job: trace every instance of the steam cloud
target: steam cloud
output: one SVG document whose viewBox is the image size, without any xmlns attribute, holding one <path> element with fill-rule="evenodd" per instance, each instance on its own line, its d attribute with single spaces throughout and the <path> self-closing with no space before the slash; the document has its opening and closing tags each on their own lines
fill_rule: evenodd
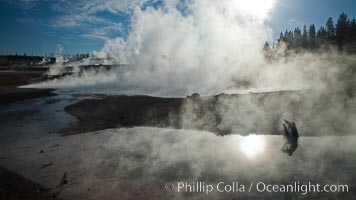
<svg viewBox="0 0 356 200">
<path fill-rule="evenodd" d="M 218 93 L 234 85 L 233 80 L 237 77 L 247 76 L 256 71 L 265 64 L 261 48 L 266 40 L 271 39 L 271 31 L 265 23 L 269 12 L 271 8 L 266 8 L 265 15 L 257 16 L 252 13 L 247 13 L 241 8 L 240 1 L 231 0 L 220 2 L 211 0 L 207 1 L 197 0 L 195 1 L 165 1 L 163 6 L 159 8 L 148 7 L 144 10 L 138 7 L 133 11 L 131 29 L 127 39 L 117 38 L 107 41 L 101 52 L 94 52 L 95 57 L 109 58 L 111 62 L 129 64 L 129 69 L 119 69 L 115 81 L 110 78 L 106 81 L 106 86 L 99 86 L 99 88 L 112 88 L 123 91 L 135 88 L 135 93 L 141 93 L 161 95 L 184 95 L 194 92 L 198 92 L 206 94 Z M 79 80 L 84 77 L 70 77 L 63 80 L 39 84 L 40 87 L 84 87 L 83 81 Z M 93 86 L 93 82 L 88 81 L 86 85 Z M 88 79 L 97 80 L 94 75 Z M 99 78 L 106 80 L 103 76 Z"/>
<path fill-rule="evenodd" d="M 260 13 L 249 12 L 243 0 L 230 0 L 221 2 L 212 0 L 204 1 L 200 0 L 188 1 L 167 0 L 160 8 L 148 7 L 144 9 L 136 7 L 131 18 L 131 30 L 126 40 L 120 37 L 107 41 L 101 51 L 93 52 L 93 56 L 106 59 L 113 64 L 129 64 L 129 68 L 120 68 L 114 73 L 99 74 L 92 72 L 84 73 L 79 77 L 73 76 L 34 85 L 38 87 L 73 88 L 88 89 L 92 91 L 138 94 L 148 94 L 162 96 L 181 96 L 197 92 L 208 95 L 221 93 L 229 89 L 241 88 L 245 82 L 249 88 L 285 88 L 289 89 L 324 88 L 333 84 L 340 74 L 345 72 L 347 68 L 356 59 L 331 51 L 326 52 L 304 53 L 292 54 L 288 56 L 283 55 L 284 51 L 282 47 L 275 53 L 281 57 L 273 62 L 267 62 L 261 49 L 266 40 L 271 40 L 272 31 L 266 23 L 276 1 L 272 0 L 261 9 L 256 8 Z"/>
<path fill-rule="evenodd" d="M 91 91 L 136 94 L 146 94 L 158 96 L 182 96 L 197 92 L 204 95 L 219 94 L 225 91 L 248 88 L 304 89 L 310 91 L 301 95 L 292 95 L 273 99 L 268 97 L 264 98 L 262 102 L 247 97 L 239 99 L 219 98 L 216 105 L 216 110 L 221 116 L 220 122 L 216 122 L 209 114 L 196 120 L 186 120 L 189 124 L 183 123 L 183 127 L 197 127 L 196 123 L 204 123 L 211 126 L 215 124 L 223 130 L 231 128 L 233 133 L 238 126 L 243 132 L 251 127 L 259 127 L 256 131 L 269 129 L 274 130 L 283 117 L 300 120 L 299 125 L 307 132 L 311 133 L 316 132 L 331 136 L 336 132 L 354 133 L 355 128 L 352 122 L 355 118 L 354 110 L 355 106 L 353 87 L 352 77 L 348 77 L 354 69 L 355 58 L 335 50 L 322 50 L 314 52 L 296 52 L 288 51 L 288 56 L 282 47 L 274 51 L 278 58 L 273 60 L 266 59 L 262 50 L 263 43 L 271 38 L 271 30 L 266 24 L 273 6 L 265 8 L 263 15 L 252 12 L 247 12 L 243 6 L 244 0 L 236 1 L 194 0 L 196 1 L 165 1 L 163 6 L 158 8 L 148 7 L 144 9 L 137 7 L 133 10 L 131 29 L 127 39 L 119 38 L 108 40 L 101 51 L 92 53 L 94 56 L 106 59 L 113 63 L 119 63 L 130 64 L 127 68 L 120 68 L 113 72 L 102 73 L 90 72 L 83 73 L 79 76 L 71 76 L 56 80 L 35 85 L 41 87 L 78 88 L 82 91 L 86 89 Z M 201 105 L 185 104 L 183 119 L 197 119 L 194 108 Z M 277 3 L 270 0 L 270 5 Z"/>
<path fill-rule="evenodd" d="M 219 94 L 229 89 L 262 88 L 310 89 L 307 93 L 282 96 L 278 98 L 244 96 L 240 98 L 218 97 L 213 107 L 221 118 L 219 122 L 209 113 L 203 113 L 203 117 L 197 115 L 203 106 L 195 101 L 188 99 L 181 116 L 183 129 L 200 126 L 216 126 L 222 130 L 231 129 L 231 133 L 245 133 L 251 131 L 251 126 L 262 133 L 279 125 L 282 118 L 290 118 L 295 120 L 302 136 L 318 132 L 318 135 L 332 135 L 342 133 L 355 133 L 356 108 L 353 87 L 345 79 L 345 75 L 350 74 L 350 66 L 355 66 L 356 58 L 333 50 L 316 52 L 291 52 L 285 57 L 283 48 L 274 53 L 281 57 L 273 61 L 266 60 L 261 50 L 264 42 L 271 39 L 271 30 L 266 24 L 271 7 L 262 15 L 246 12 L 241 7 L 237 0 L 218 1 L 214 0 L 166 1 L 162 7 L 158 8 L 149 7 L 145 9 L 137 8 L 133 11 L 131 31 L 126 39 L 116 38 L 107 42 L 101 51 L 92 53 L 96 57 L 107 59 L 114 64 L 119 63 L 129 64 L 129 68 L 120 68 L 115 72 L 98 73 L 90 71 L 77 76 L 72 76 L 37 84 L 36 87 L 46 87 L 65 88 L 105 92 L 115 92 L 169 96 L 180 96 L 198 92 L 202 94 Z M 114 184 L 102 180 L 113 177 L 119 180 L 155 181 L 159 182 L 202 179 L 214 182 L 231 177 L 249 181 L 261 177 L 271 181 L 292 180 L 296 177 L 305 177 L 312 180 L 320 180 L 324 183 L 335 183 L 339 180 L 349 180 L 345 183 L 353 183 L 353 160 L 343 159 L 342 154 L 354 159 L 354 147 L 355 141 L 354 137 L 310 138 L 302 138 L 300 147 L 290 163 L 279 151 L 281 141 L 274 137 L 270 137 L 268 151 L 260 160 L 261 166 L 247 161 L 231 149 L 234 145 L 228 137 L 217 137 L 204 133 L 194 133 L 187 131 L 171 134 L 172 130 L 139 128 L 114 130 L 112 134 L 84 135 L 85 139 L 75 136 L 71 137 L 73 144 L 84 144 L 80 150 L 84 152 L 93 152 L 86 150 L 93 148 L 100 149 L 93 155 L 82 157 L 75 160 L 83 160 L 83 169 L 94 164 L 99 170 L 88 169 L 103 186 L 96 192 L 99 197 L 113 194 L 106 191 Z M 82 178 L 80 183 L 86 187 L 96 180 Z M 108 142 L 104 146 L 97 137 Z M 329 171 L 334 171 L 339 177 L 332 176 Z M 68 148 L 68 156 L 73 154 L 72 149 Z M 175 199 L 187 199 L 183 196 Z M 353 192 L 345 195 L 354 196 Z"/>
</svg>

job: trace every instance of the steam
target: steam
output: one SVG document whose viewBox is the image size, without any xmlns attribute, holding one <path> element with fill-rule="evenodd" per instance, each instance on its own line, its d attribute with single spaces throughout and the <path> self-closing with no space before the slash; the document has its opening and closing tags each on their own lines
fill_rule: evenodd
<svg viewBox="0 0 356 200">
<path fill-rule="evenodd" d="M 256 131 L 276 130 L 283 118 L 298 119 L 297 123 L 303 132 L 309 135 L 332 135 L 336 133 L 354 133 L 355 127 L 352 122 L 355 118 L 354 84 L 353 80 L 356 58 L 332 49 L 309 52 L 300 52 L 287 51 L 281 47 L 273 51 L 274 58 L 267 60 L 261 46 L 271 38 L 271 30 L 266 24 L 276 1 L 264 1 L 265 6 L 253 6 L 249 1 L 241 0 L 217 1 L 213 0 L 175 1 L 164 1 L 164 6 L 156 8 L 150 6 L 144 9 L 139 7 L 134 8 L 131 23 L 131 31 L 126 39 L 120 38 L 108 40 L 101 51 L 92 53 L 94 57 L 109 60 L 113 64 L 128 64 L 128 67 L 119 67 L 113 71 L 102 73 L 92 71 L 34 85 L 38 87 L 68 88 L 98 92 L 133 94 L 147 94 L 157 96 L 184 96 L 197 92 L 203 95 L 219 94 L 228 91 L 238 91 L 242 89 L 265 88 L 309 91 L 302 94 L 282 95 L 275 98 L 265 96 L 256 99 L 249 96 L 241 98 L 218 98 L 214 105 L 219 117 L 214 117 L 216 113 L 205 113 L 201 116 L 199 110 L 206 110 L 204 106 L 194 101 L 186 101 L 182 114 L 182 128 L 206 127 L 214 127 L 228 132 L 249 133 L 252 127 Z"/>
<path fill-rule="evenodd" d="M 70 184 L 60 193 L 61 197 L 74 198 L 111 199 L 119 197 L 123 199 L 132 199 L 132 194 L 143 193 L 145 199 L 154 199 L 158 196 L 170 199 L 193 199 L 212 198 L 217 199 L 248 198 L 262 198 L 268 193 L 258 193 L 255 188 L 251 192 L 233 193 L 211 193 L 207 195 L 200 193 L 184 194 L 176 192 L 169 193 L 164 190 L 164 185 L 168 182 L 189 181 L 203 181 L 207 184 L 216 184 L 221 181 L 228 183 L 237 181 L 241 184 L 255 183 L 262 181 L 268 184 L 292 184 L 295 180 L 301 183 L 330 184 L 346 184 L 350 187 L 349 191 L 353 191 L 355 179 L 354 167 L 356 150 L 354 147 L 356 143 L 356 137 L 343 137 L 301 138 L 301 147 L 291 158 L 281 153 L 279 147 L 283 142 L 280 137 L 270 136 L 263 137 L 266 142 L 266 150 L 251 160 L 239 151 L 244 138 L 240 136 L 218 137 L 205 132 L 179 131 L 168 129 L 145 128 L 111 129 L 102 131 L 98 134 L 89 133 L 66 137 L 50 134 L 39 137 L 30 137 L 10 145 L 3 140 L 1 148 L 22 162 L 12 159 L 4 159 L 0 161 L 3 165 L 11 169 L 16 169 L 22 174 L 48 187 L 56 187 L 63 175 L 63 171 L 67 171 Z M 345 193 L 323 193 L 318 193 L 318 197 L 325 199 L 332 197 L 336 199 L 354 199 L 355 194 L 351 192 Z M 274 199 L 301 198 L 300 193 L 271 193 L 266 196 Z M 45 156 L 38 156 L 38 141 L 44 147 L 49 147 L 56 141 L 61 145 L 56 149 L 46 152 Z M 42 170 L 36 170 L 41 163 L 48 162 L 49 157 L 54 163 L 50 172 Z M 23 151 L 24 146 L 34 147 Z M 38 159 L 25 159 L 35 157 Z"/>
<path fill-rule="evenodd" d="M 62 73 L 64 67 L 63 64 L 66 61 L 64 57 L 63 56 L 63 51 L 64 49 L 62 45 L 60 44 L 57 45 L 56 53 L 55 62 L 49 69 L 48 75 L 57 75 L 61 73 Z"/>
<path fill-rule="evenodd" d="M 256 71 L 264 65 L 264 57 L 261 51 L 264 42 L 271 39 L 272 32 L 266 23 L 275 1 L 268 0 L 268 6 L 264 7 L 256 6 L 258 13 L 251 7 L 252 3 L 244 0 L 240 1 L 230 0 L 221 2 L 212 0 L 207 1 L 198 0 L 194 1 L 165 1 L 163 6 L 158 8 L 148 7 L 144 9 L 137 7 L 133 10 L 131 30 L 126 40 L 119 38 L 108 40 L 100 52 L 94 52 L 93 56 L 101 58 L 109 58 L 113 64 L 118 63 L 130 65 L 129 69 L 118 69 L 115 83 L 109 76 L 106 86 L 98 86 L 105 88 L 114 88 L 119 91 L 129 88 L 135 88 L 134 92 L 150 94 L 160 91 L 161 95 L 184 95 L 194 92 L 209 94 L 219 93 L 234 85 L 234 80 L 248 75 Z M 36 86 L 41 87 L 47 87 L 52 86 L 77 88 L 76 82 L 83 83 L 83 77 L 69 77 L 54 83 L 43 83 Z M 87 85 L 94 85 L 89 81 Z M 67 79 L 75 79 L 70 81 Z M 79 84 L 82 88 L 83 84 Z"/>
<path fill-rule="evenodd" d="M 101 51 L 93 52 L 92 58 L 104 59 L 107 64 L 128 64 L 129 67 L 117 67 L 113 72 L 107 73 L 88 72 L 33 85 L 29 87 L 43 87 L 66 88 L 113 93 L 146 94 L 160 96 L 183 96 L 196 92 L 205 95 L 217 94 L 227 91 L 235 92 L 242 89 L 260 88 L 291 89 L 307 89 L 326 88 L 330 85 L 337 85 L 338 78 L 353 65 L 355 58 L 341 54 L 337 51 L 303 52 L 285 54 L 285 49 L 281 48 L 274 50 L 276 57 L 273 61 L 267 60 L 261 49 L 265 41 L 271 39 L 272 30 L 266 25 L 274 6 L 277 2 L 273 0 L 264 1 L 257 4 L 253 1 L 241 0 L 216 1 L 212 0 L 179 1 L 167 0 L 161 7 L 155 8 L 151 6 L 145 8 L 137 7 L 132 11 L 131 24 L 131 30 L 126 39 L 120 37 L 107 41 Z M 50 69 L 50 74 L 56 74 L 61 67 L 62 62 L 58 62 Z M 80 63 L 74 65 L 88 64 L 87 60 Z"/>
<path fill-rule="evenodd" d="M 187 98 L 182 108 L 181 119 L 182 128 L 189 129 L 197 127 L 207 130 L 219 129 L 228 133 L 275 133 L 283 118 L 295 120 L 301 136 L 355 134 L 356 106 L 352 77 L 348 77 L 355 68 L 356 58 L 333 50 L 313 52 L 287 52 L 282 47 L 274 52 L 277 58 L 268 61 L 261 50 L 265 41 L 271 39 L 272 32 L 266 24 L 276 0 L 259 1 L 255 0 L 227 0 L 223 1 L 209 0 L 177 1 L 165 1 L 162 7 L 134 8 L 132 18 L 131 31 L 126 39 L 120 38 L 108 40 L 101 51 L 93 52 L 93 57 L 109 60 L 113 64 L 129 64 L 129 67 L 119 67 L 110 71 L 89 71 L 29 86 L 73 89 L 112 93 L 147 94 L 158 96 L 181 96 L 197 92 L 204 95 L 255 88 L 304 89 L 305 93 L 294 93 L 270 95 L 261 93 L 259 96 L 247 95 Z M 111 196 L 117 190 L 120 196 L 132 196 L 132 191 L 139 191 L 137 182 L 172 182 L 184 180 L 200 180 L 209 182 L 226 181 L 239 181 L 246 182 L 266 180 L 279 183 L 296 180 L 319 181 L 326 184 L 334 183 L 351 184 L 354 180 L 353 172 L 355 160 L 346 158 L 354 158 L 356 141 L 354 137 L 341 137 L 301 138 L 300 146 L 291 159 L 287 159 L 279 150 L 282 142 L 280 137 L 268 136 L 265 150 L 255 163 L 247 160 L 236 148 L 243 139 L 241 136 L 217 137 L 205 132 L 177 131 L 169 129 L 137 128 L 104 130 L 102 134 L 84 134 L 59 139 L 64 153 L 58 154 L 60 159 L 58 173 L 72 165 L 75 170 L 69 171 L 69 175 L 85 173 L 90 176 L 75 177 L 80 181 L 72 187 L 93 198 L 93 193 L 85 191 L 93 187 L 98 199 Z M 28 155 L 19 152 L 17 146 L 9 145 L 18 156 Z M 334 171 L 338 176 L 331 176 L 329 171 Z M 176 196 L 176 199 L 186 199 L 186 196 Z M 127 182 L 134 185 L 127 190 Z M 55 66 L 64 67 L 59 61 Z M 109 179 L 117 181 L 115 186 Z M 27 162 L 19 162 L 27 167 Z M 49 144 L 55 141 L 50 137 Z M 76 190 L 63 190 L 68 193 Z M 326 196 L 331 193 L 319 193 Z M 214 112 L 204 112 L 210 109 Z M 166 190 L 160 193 L 166 195 Z M 34 153 L 38 156 L 38 149 Z M 354 196 L 348 193 L 343 195 Z M 20 140 L 25 142 L 32 140 Z"/>
</svg>

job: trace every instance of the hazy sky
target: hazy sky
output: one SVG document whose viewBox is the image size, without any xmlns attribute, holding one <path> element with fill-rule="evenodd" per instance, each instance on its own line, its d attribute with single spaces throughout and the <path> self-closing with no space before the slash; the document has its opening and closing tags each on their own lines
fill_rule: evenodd
<svg viewBox="0 0 356 200">
<path fill-rule="evenodd" d="M 102 49 L 105 40 L 120 36 L 125 38 L 130 28 L 130 15 L 137 4 L 143 7 L 152 6 L 158 7 L 162 4 L 156 0 L 120 0 L 116 1 L 82 0 L 73 1 L 65 0 L 4 0 L 0 5 L 0 54 L 15 54 L 13 53 L 42 54 L 55 52 L 56 46 L 60 43 L 64 48 L 64 52 L 69 53 L 85 53 Z M 317 28 L 325 24 L 326 19 L 331 16 L 335 22 L 341 12 L 345 12 L 353 19 L 356 15 L 356 0 L 278 0 L 269 22 L 267 22 L 274 32 L 274 40 L 278 37 L 280 32 L 306 24 L 314 23 Z"/>
</svg>

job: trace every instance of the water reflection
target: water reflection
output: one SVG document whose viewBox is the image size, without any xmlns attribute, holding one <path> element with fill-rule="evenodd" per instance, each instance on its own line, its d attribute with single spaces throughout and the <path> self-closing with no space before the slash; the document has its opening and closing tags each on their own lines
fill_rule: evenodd
<svg viewBox="0 0 356 200">
<path fill-rule="evenodd" d="M 262 154 L 265 150 L 266 143 L 266 139 L 265 136 L 258 136 L 255 134 L 251 134 L 247 136 L 230 136 L 233 138 L 231 138 L 236 144 L 241 153 L 248 157 L 249 158 L 254 158 Z"/>
<path fill-rule="evenodd" d="M 19 172 L 30 179 L 49 187 L 57 186 L 63 175 L 63 171 L 67 171 L 70 179 L 76 181 L 69 188 L 61 193 L 71 199 L 89 188 L 97 192 L 94 198 L 90 192 L 81 195 L 82 199 L 90 198 L 95 199 L 109 199 L 114 196 L 131 196 L 133 192 L 140 193 L 145 189 L 145 183 L 149 184 L 151 188 L 147 189 L 149 194 L 160 194 L 166 199 L 192 199 L 219 198 L 232 199 L 238 197 L 256 199 L 297 199 L 299 194 L 261 194 L 257 193 L 233 194 L 212 194 L 208 196 L 198 196 L 203 194 L 194 194 L 187 196 L 171 192 L 168 197 L 163 185 L 167 182 L 188 181 L 203 181 L 207 184 L 213 184 L 222 181 L 228 183 L 236 181 L 242 184 L 247 184 L 253 181 L 262 181 L 273 184 L 290 183 L 294 181 L 304 182 L 309 181 L 322 184 L 346 184 L 353 185 L 356 181 L 355 174 L 356 158 L 356 137 L 301 137 L 298 150 L 291 156 L 282 153 L 280 149 L 284 142 L 282 136 L 253 135 L 245 136 L 233 135 L 222 137 L 217 136 L 209 132 L 152 128 L 142 127 L 104 130 L 97 133 L 88 133 L 65 137 L 61 137 L 56 134 L 47 134 L 50 128 L 66 124 L 71 117 L 63 113 L 63 107 L 71 102 L 69 98 L 53 104 L 44 104 L 40 101 L 27 105 L 31 108 L 37 107 L 42 109 L 33 119 L 17 122 L 0 123 L 0 129 L 5 132 L 1 134 L 0 147 L 0 165 L 14 171 Z M 40 166 L 49 162 L 55 163 L 47 170 L 39 170 Z M 317 197 L 339 197 L 345 194 L 321 194 Z M 61 144 L 55 148 L 49 148 L 56 144 Z M 37 153 L 43 148 L 44 154 Z M 347 198 L 355 194 L 349 192 Z M 227 195 L 222 197 L 218 195 Z"/>
</svg>

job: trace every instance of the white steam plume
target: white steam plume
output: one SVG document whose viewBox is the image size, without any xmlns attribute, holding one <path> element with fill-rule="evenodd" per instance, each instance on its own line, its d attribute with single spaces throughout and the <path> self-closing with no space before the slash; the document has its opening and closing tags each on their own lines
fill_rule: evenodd
<svg viewBox="0 0 356 200">
<path fill-rule="evenodd" d="M 110 77 L 108 82 L 99 88 L 111 88 L 119 92 L 134 88 L 133 92 L 160 95 L 183 95 L 195 92 L 206 94 L 219 93 L 234 85 L 233 80 L 251 76 L 264 65 L 264 58 L 261 50 L 263 43 L 271 37 L 271 29 L 265 24 L 276 0 L 268 0 L 261 4 L 254 1 L 238 0 L 217 1 L 213 0 L 197 0 L 193 1 L 165 1 L 163 6 L 159 8 L 148 7 L 144 10 L 136 6 L 132 16 L 131 31 L 126 40 L 119 38 L 107 41 L 101 52 L 94 52 L 94 55 L 111 58 L 117 63 L 130 64 L 129 70 L 118 70 L 115 82 Z M 78 79 L 79 87 L 84 87 L 80 77 L 70 77 L 68 82 L 68 77 L 55 83 L 56 87 L 78 87 L 75 80 Z M 54 84 L 43 83 L 39 85 L 47 87 Z M 89 78 L 88 85 L 93 86 Z M 184 7 L 184 12 L 180 8 Z"/>
</svg>

